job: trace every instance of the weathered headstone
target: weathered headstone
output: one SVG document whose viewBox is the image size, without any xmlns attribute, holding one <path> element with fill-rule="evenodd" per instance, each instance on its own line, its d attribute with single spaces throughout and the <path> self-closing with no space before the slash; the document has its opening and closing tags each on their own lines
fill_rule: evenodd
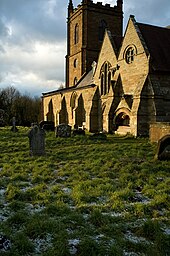
<svg viewBox="0 0 170 256">
<path fill-rule="evenodd" d="M 11 131 L 16 132 L 18 132 L 18 128 L 16 126 L 16 118 L 14 116 L 12 119 L 12 126 Z"/>
<path fill-rule="evenodd" d="M 170 135 L 165 135 L 167 136 L 162 137 L 158 142 L 157 153 L 156 151 L 155 159 L 162 160 L 170 160 Z"/>
<path fill-rule="evenodd" d="M 56 137 L 66 137 L 64 138 L 69 137 L 71 136 L 71 126 L 70 126 L 66 124 L 61 124 L 57 126 L 56 129 Z"/>
<path fill-rule="evenodd" d="M 40 128 L 36 125 L 34 126 L 33 126 L 31 130 L 30 130 L 28 135 L 29 139 L 30 153 L 31 156 L 37 155 L 40 156 L 45 154 L 45 131 L 41 128 Z"/>
</svg>

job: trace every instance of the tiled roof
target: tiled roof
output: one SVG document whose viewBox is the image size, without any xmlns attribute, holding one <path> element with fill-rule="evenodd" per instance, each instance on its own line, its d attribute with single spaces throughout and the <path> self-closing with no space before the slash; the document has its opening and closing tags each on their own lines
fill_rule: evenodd
<svg viewBox="0 0 170 256">
<path fill-rule="evenodd" d="M 90 85 L 94 83 L 93 80 L 93 70 L 91 70 L 86 74 L 84 74 L 84 75 L 80 80 L 76 86 L 76 88 L 84 87 L 88 85 Z"/>
<path fill-rule="evenodd" d="M 170 73 L 170 29 L 139 23 L 137 23 L 138 26 L 144 39 L 149 51 L 151 58 L 152 66 L 155 71 L 169 71 Z"/>
</svg>

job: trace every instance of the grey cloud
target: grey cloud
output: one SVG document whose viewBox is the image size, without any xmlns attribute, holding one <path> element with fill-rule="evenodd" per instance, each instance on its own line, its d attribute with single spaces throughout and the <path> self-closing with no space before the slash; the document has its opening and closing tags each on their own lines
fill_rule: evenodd
<svg viewBox="0 0 170 256">
<path fill-rule="evenodd" d="M 126 20 L 130 14 L 136 15 L 135 16 L 137 20 L 137 21 L 150 24 L 161 26 L 166 26 L 170 24 L 170 7 L 169 0 L 161 0 L 163 1 L 157 0 L 144 0 L 140 1 L 132 0 L 128 0 L 128 2 L 124 1 L 124 11 L 126 16 Z"/>
<path fill-rule="evenodd" d="M 66 33 L 65 16 L 65 5 L 63 1 L 37 0 L 31 0 L 27 1 L 23 0 L 17 0 L 13 1 L 9 0 L 0 0 L 0 12 L 5 16 L 6 22 L 10 24 L 13 28 L 13 35 L 10 39 L 10 43 L 20 43 L 27 41 L 32 41 L 36 40 L 45 41 L 62 41 L 65 37 Z M 51 8 L 51 12 L 47 11 Z"/>
<path fill-rule="evenodd" d="M 56 89 L 59 84 L 64 81 L 65 70 L 64 69 L 66 45 L 66 25 L 68 0 L 0 0 L 0 55 L 1 59 L 0 74 L 0 87 L 14 83 L 17 86 L 24 90 L 24 87 L 29 93 L 29 87 L 32 94 L 39 92 L 39 96 L 43 92 Z M 169 0 L 137 0 L 124 0 L 124 24 L 125 28 L 130 14 L 135 15 L 137 21 L 140 22 L 163 26 L 170 25 L 170 7 Z M 37 42 L 41 45 L 49 47 L 50 44 L 53 49 L 49 49 L 50 53 L 46 52 L 43 56 L 37 54 L 36 46 Z M 112 7 L 115 5 L 117 0 L 92 0 L 96 2 L 100 1 L 104 3 L 110 3 Z M 75 7 L 83 0 L 72 0 Z"/>
<path fill-rule="evenodd" d="M 8 28 L 3 21 L 1 17 L 0 19 L 0 34 L 1 38 L 4 37 L 8 36 L 9 33 L 9 29 Z"/>
</svg>

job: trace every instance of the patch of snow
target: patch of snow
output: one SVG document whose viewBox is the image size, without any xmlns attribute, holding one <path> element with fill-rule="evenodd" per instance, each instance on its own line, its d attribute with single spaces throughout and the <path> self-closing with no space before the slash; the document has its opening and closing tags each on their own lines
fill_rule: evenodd
<svg viewBox="0 0 170 256">
<path fill-rule="evenodd" d="M 86 221 L 89 217 L 89 214 L 83 214 L 83 217 Z"/>
<path fill-rule="evenodd" d="M 4 196 L 6 191 L 6 190 L 7 189 L 3 188 L 1 189 L 0 190 L 0 196 Z"/>
<path fill-rule="evenodd" d="M 166 235 L 170 235 L 170 228 L 166 228 L 164 231 Z"/>
<path fill-rule="evenodd" d="M 27 208 L 27 209 L 31 214 L 38 213 L 45 209 L 45 206 L 41 205 L 43 206 L 37 204 L 37 205 L 28 204 L 26 208 Z"/>
<path fill-rule="evenodd" d="M 71 228 L 67 228 L 66 230 L 69 235 L 73 234 L 74 232 Z"/>
<path fill-rule="evenodd" d="M 41 254 L 43 252 L 47 250 L 47 248 L 53 247 L 52 246 L 52 241 L 51 243 L 52 239 L 52 235 L 50 234 L 46 234 L 48 235 L 44 238 L 38 238 L 33 240 L 32 242 L 34 243 L 35 247 L 35 251 L 37 254 Z"/>
<path fill-rule="evenodd" d="M 136 244 L 139 243 L 149 243 L 146 239 L 142 237 L 138 237 L 133 234 L 129 231 L 125 234 L 125 238 L 131 242 Z"/>
<path fill-rule="evenodd" d="M 97 242 L 99 242 L 100 239 L 104 237 L 104 236 L 105 235 L 102 234 L 98 235 L 92 238 Z"/>
<path fill-rule="evenodd" d="M 31 188 L 33 188 L 33 186 L 31 182 L 29 182 L 24 185 L 26 186 L 23 186 L 20 190 L 23 192 L 25 192 Z"/>
<path fill-rule="evenodd" d="M 134 252 L 129 252 L 123 251 L 123 256 L 138 256 L 138 254 Z"/>
<path fill-rule="evenodd" d="M 64 187 L 66 188 L 62 188 L 62 191 L 67 194 L 70 194 L 72 190 L 70 188 Z"/>
<path fill-rule="evenodd" d="M 151 200 L 143 195 L 142 192 L 141 192 L 137 190 L 135 191 L 135 195 L 129 200 L 132 201 L 130 204 L 139 203 L 144 204 L 148 204 Z"/>
<path fill-rule="evenodd" d="M 122 217 L 123 215 L 123 213 L 115 212 L 111 212 L 107 213 L 102 213 L 102 215 L 114 217 Z"/>
<path fill-rule="evenodd" d="M 80 239 L 72 239 L 68 240 L 69 247 L 69 251 L 71 255 L 73 255 L 77 253 L 77 247 L 80 242 Z"/>
<path fill-rule="evenodd" d="M 68 176 L 58 176 L 57 179 L 64 181 L 66 181 L 68 178 Z"/>
<path fill-rule="evenodd" d="M 54 170 L 53 172 L 54 174 L 58 174 L 59 170 Z"/>
</svg>

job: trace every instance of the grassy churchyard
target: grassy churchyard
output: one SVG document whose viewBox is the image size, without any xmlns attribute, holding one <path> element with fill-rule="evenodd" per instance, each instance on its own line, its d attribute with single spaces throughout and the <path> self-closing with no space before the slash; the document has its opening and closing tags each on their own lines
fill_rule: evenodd
<svg viewBox="0 0 170 256">
<path fill-rule="evenodd" d="M 109 134 L 106 139 L 96 139 L 89 134 L 85 136 L 77 136 L 69 138 L 56 138 L 53 132 L 46 133 L 46 155 L 38 157 L 29 155 L 28 129 L 19 127 L 19 132 L 15 133 L 11 132 L 9 128 L 0 128 L 0 235 L 9 240 L 9 249 L 0 249 L 0 256 L 34 256 L 38 255 L 47 256 L 65 256 L 69 255 L 92 256 L 135 256 L 139 255 L 158 256 L 170 256 L 170 250 L 170 199 L 170 162 L 154 160 L 156 146 L 149 143 L 148 139 L 141 138 L 135 139 L 131 137 L 117 137 Z"/>
</svg>

